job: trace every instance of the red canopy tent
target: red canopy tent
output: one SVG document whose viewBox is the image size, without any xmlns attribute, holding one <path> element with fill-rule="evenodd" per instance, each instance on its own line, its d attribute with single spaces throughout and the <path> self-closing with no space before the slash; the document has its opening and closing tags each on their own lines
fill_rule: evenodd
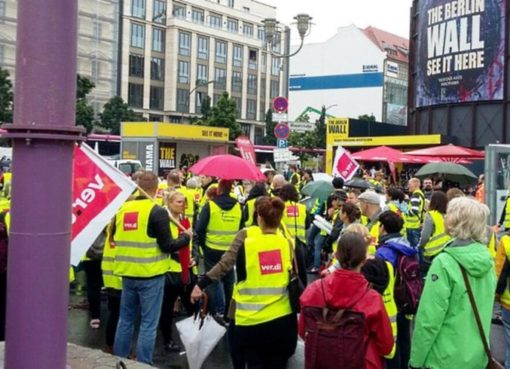
<svg viewBox="0 0 510 369">
<path fill-rule="evenodd" d="M 406 152 L 405 154 L 409 155 L 418 156 L 424 156 L 440 158 L 443 161 L 452 161 L 457 162 L 462 159 L 473 160 L 483 160 L 485 156 L 484 152 L 460 146 L 458 146 L 451 144 L 447 144 L 449 145 L 444 145 Z"/>
<path fill-rule="evenodd" d="M 353 158 L 357 160 L 366 161 L 384 161 L 394 163 L 414 163 L 418 164 L 423 163 L 427 163 L 431 162 L 431 158 L 427 157 L 414 157 L 402 152 L 402 151 L 385 146 L 381 146 L 375 148 L 364 150 L 353 154 Z"/>
</svg>

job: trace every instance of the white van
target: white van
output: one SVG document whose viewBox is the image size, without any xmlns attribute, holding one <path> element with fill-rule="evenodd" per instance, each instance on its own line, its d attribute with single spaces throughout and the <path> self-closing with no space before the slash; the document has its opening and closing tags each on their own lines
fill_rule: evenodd
<svg viewBox="0 0 510 369">
<path fill-rule="evenodd" d="M 137 160 L 108 160 L 109 163 L 127 175 L 130 176 L 137 171 L 141 169 L 143 169 L 141 162 Z"/>
</svg>

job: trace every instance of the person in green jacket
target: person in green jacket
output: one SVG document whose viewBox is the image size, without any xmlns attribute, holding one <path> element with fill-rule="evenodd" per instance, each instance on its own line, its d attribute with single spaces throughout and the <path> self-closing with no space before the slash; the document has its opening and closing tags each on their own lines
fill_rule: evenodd
<svg viewBox="0 0 510 369">
<path fill-rule="evenodd" d="M 490 329 L 496 282 L 494 263 L 486 245 L 486 225 L 489 209 L 474 199 L 463 197 L 454 199 L 449 203 L 445 220 L 448 231 L 453 239 L 433 261 L 427 276 L 423 293 L 421 297 L 417 314 L 411 348 L 410 368 L 444 369 L 478 369 L 485 368 L 488 361 L 467 293 L 460 266 L 465 268 L 476 302 L 486 337 L 490 337 Z"/>
</svg>

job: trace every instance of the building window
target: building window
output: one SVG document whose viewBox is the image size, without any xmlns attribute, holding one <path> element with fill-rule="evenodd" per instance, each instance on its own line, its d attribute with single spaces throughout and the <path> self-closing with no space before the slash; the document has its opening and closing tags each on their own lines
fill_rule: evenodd
<svg viewBox="0 0 510 369">
<path fill-rule="evenodd" d="M 249 69 L 256 70 L 257 68 L 257 50 L 251 49 L 249 50 L 248 65 Z"/>
<path fill-rule="evenodd" d="M 144 48 L 145 34 L 145 26 L 141 24 L 135 23 L 131 23 L 131 46 L 133 47 Z"/>
<path fill-rule="evenodd" d="M 214 94 L 213 97 L 213 105 L 216 105 L 220 98 L 221 98 L 221 94 Z"/>
<path fill-rule="evenodd" d="M 236 118 L 241 119 L 242 115 L 242 98 L 240 97 L 232 97 L 236 104 Z"/>
<path fill-rule="evenodd" d="M 192 18 L 193 22 L 201 24 L 205 23 L 204 22 L 205 17 L 204 16 L 204 10 L 195 8 L 192 8 Z"/>
<path fill-rule="evenodd" d="M 243 123 L 239 124 L 241 125 L 242 134 L 245 136 L 250 137 L 251 131 L 251 125 L 249 124 Z"/>
<path fill-rule="evenodd" d="M 247 100 L 246 119 L 255 120 L 256 120 L 256 113 L 257 105 L 257 101 L 253 99 L 249 99 Z"/>
<path fill-rule="evenodd" d="M 150 109 L 163 110 L 164 100 L 164 89 L 163 87 L 159 87 L 151 86 L 150 89 Z"/>
<path fill-rule="evenodd" d="M 128 105 L 134 107 L 141 108 L 143 105 L 143 84 L 139 84 L 129 83 L 128 86 Z"/>
<path fill-rule="evenodd" d="M 199 59 L 208 60 L 208 59 L 209 39 L 205 37 L 199 36 L 198 37 L 198 57 Z"/>
<path fill-rule="evenodd" d="M 197 64 L 197 81 L 204 83 L 208 82 L 208 67 L 207 65 Z"/>
<path fill-rule="evenodd" d="M 152 80 L 156 80 L 163 81 L 164 79 L 164 60 L 160 58 L 152 57 L 151 60 L 151 78 Z"/>
<path fill-rule="evenodd" d="M 270 98 L 273 99 L 279 96 L 279 81 L 273 80 L 271 80 L 270 87 Z"/>
<path fill-rule="evenodd" d="M 184 32 L 179 32 L 179 55 L 185 56 L 189 56 L 190 55 L 191 45 L 191 34 Z"/>
<path fill-rule="evenodd" d="M 141 18 L 145 18 L 145 0 L 133 0 L 132 3 L 132 16 L 134 17 Z"/>
<path fill-rule="evenodd" d="M 210 14 L 209 17 L 209 26 L 215 28 L 221 29 L 222 27 L 222 16 L 220 15 L 214 14 Z"/>
<path fill-rule="evenodd" d="M 201 113 L 202 105 L 202 103 L 204 99 L 207 95 L 205 92 L 197 91 L 195 93 L 195 112 L 197 113 Z"/>
<path fill-rule="evenodd" d="M 188 84 L 189 82 L 189 63 L 184 61 L 179 61 L 178 64 L 178 83 L 184 84 Z"/>
<path fill-rule="evenodd" d="M 3 63 L 4 63 L 5 48 L 4 45 L 0 45 L 0 64 Z"/>
<path fill-rule="evenodd" d="M 260 127 L 255 127 L 254 139 L 254 143 L 257 145 L 258 145 L 262 144 L 264 136 L 264 129 Z M 264 120 L 261 118 L 260 118 L 260 120 Z M 262 117 L 263 115 L 260 116 Z"/>
<path fill-rule="evenodd" d="M 272 51 L 277 53 L 281 53 L 281 32 L 276 32 L 274 36 L 274 41 L 272 47 Z"/>
<path fill-rule="evenodd" d="M 166 23 L 166 1 L 160 0 L 154 0 L 153 13 L 153 20 L 154 22 L 163 24 Z"/>
<path fill-rule="evenodd" d="M 216 40 L 216 54 L 215 60 L 217 63 L 224 64 L 226 63 L 227 55 L 227 43 L 222 41 Z"/>
<path fill-rule="evenodd" d="M 156 28 L 153 28 L 152 49 L 153 51 L 160 52 L 164 52 L 165 34 L 165 30 Z"/>
<path fill-rule="evenodd" d="M 186 113 L 189 112 L 189 91 L 184 89 L 177 89 L 177 102 L 176 107 L 178 112 Z"/>
<path fill-rule="evenodd" d="M 266 94 L 266 78 L 261 78 L 260 85 L 260 97 L 264 99 Z"/>
<path fill-rule="evenodd" d="M 94 21 L 93 19 L 93 35 L 95 39 L 100 39 L 102 35 L 102 24 L 99 20 L 95 19 Z"/>
<path fill-rule="evenodd" d="M 241 72 L 233 71 L 232 74 L 232 92 L 238 92 L 238 93 L 242 92 L 242 76 Z"/>
<path fill-rule="evenodd" d="M 243 46 L 238 45 L 234 45 L 233 48 L 233 66 L 236 67 L 242 67 L 243 59 Z"/>
<path fill-rule="evenodd" d="M 215 68 L 215 77 L 214 88 L 220 90 L 225 90 L 226 88 L 226 70 L 222 68 Z"/>
<path fill-rule="evenodd" d="M 274 76 L 278 76 L 280 72 L 280 66 L 279 59 L 274 57 L 272 59 L 272 63 L 271 74 Z"/>
<path fill-rule="evenodd" d="M 234 33 L 238 33 L 238 27 L 239 29 L 238 20 L 229 18 L 227 20 L 227 30 L 230 32 Z"/>
<path fill-rule="evenodd" d="M 186 6 L 182 4 L 174 3 L 173 8 L 173 13 L 174 17 L 179 18 L 185 19 L 186 17 Z"/>
<path fill-rule="evenodd" d="M 6 15 L 6 1 L 2 0 L 1 2 L 0 0 L 0 16 L 2 16 L 2 17 Z"/>
<path fill-rule="evenodd" d="M 97 81 L 99 79 L 100 73 L 100 61 L 96 59 L 92 59 L 91 62 L 91 76 L 93 81 Z"/>
<path fill-rule="evenodd" d="M 243 34 L 248 37 L 253 37 L 254 33 L 254 28 L 253 24 L 247 23 L 243 23 Z"/>
<path fill-rule="evenodd" d="M 251 95 L 256 95 L 257 93 L 257 75 L 251 74 L 249 74 L 248 77 L 247 93 Z"/>
<path fill-rule="evenodd" d="M 262 72 L 264 73 L 266 72 L 267 60 L 267 53 L 262 53 L 261 60 L 261 64 Z"/>
<path fill-rule="evenodd" d="M 260 101 L 260 108 L 259 112 L 260 116 L 259 120 L 262 121 L 264 121 L 266 116 L 265 116 L 266 114 L 265 101 Z"/>
<path fill-rule="evenodd" d="M 230 8 L 234 8 L 234 0 L 228 0 L 228 5 Z"/>
<path fill-rule="evenodd" d="M 265 36 L 265 31 L 264 26 L 259 25 L 258 27 L 257 25 L 257 38 L 262 41 L 265 41 L 266 37 Z"/>
<path fill-rule="evenodd" d="M 143 78 L 144 76 L 144 57 L 142 56 L 131 54 L 129 57 L 129 75 L 135 77 Z"/>
</svg>

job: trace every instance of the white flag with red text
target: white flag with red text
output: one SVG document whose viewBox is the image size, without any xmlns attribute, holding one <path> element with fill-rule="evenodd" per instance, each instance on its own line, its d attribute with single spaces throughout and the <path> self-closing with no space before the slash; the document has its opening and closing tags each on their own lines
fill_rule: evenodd
<svg viewBox="0 0 510 369">
<path fill-rule="evenodd" d="M 359 169 L 359 165 L 356 161 L 352 156 L 349 151 L 345 150 L 343 147 L 339 146 L 336 151 L 334 160 L 333 165 L 332 173 L 334 177 L 341 177 L 345 182 L 351 179 Z"/>
<path fill-rule="evenodd" d="M 110 164 L 91 148 L 84 143 L 80 146 L 76 146 L 74 151 L 73 174 L 72 232 L 71 253 L 71 265 L 77 265 L 90 246 L 119 209 L 136 188 L 136 184 L 127 176 Z"/>
</svg>

